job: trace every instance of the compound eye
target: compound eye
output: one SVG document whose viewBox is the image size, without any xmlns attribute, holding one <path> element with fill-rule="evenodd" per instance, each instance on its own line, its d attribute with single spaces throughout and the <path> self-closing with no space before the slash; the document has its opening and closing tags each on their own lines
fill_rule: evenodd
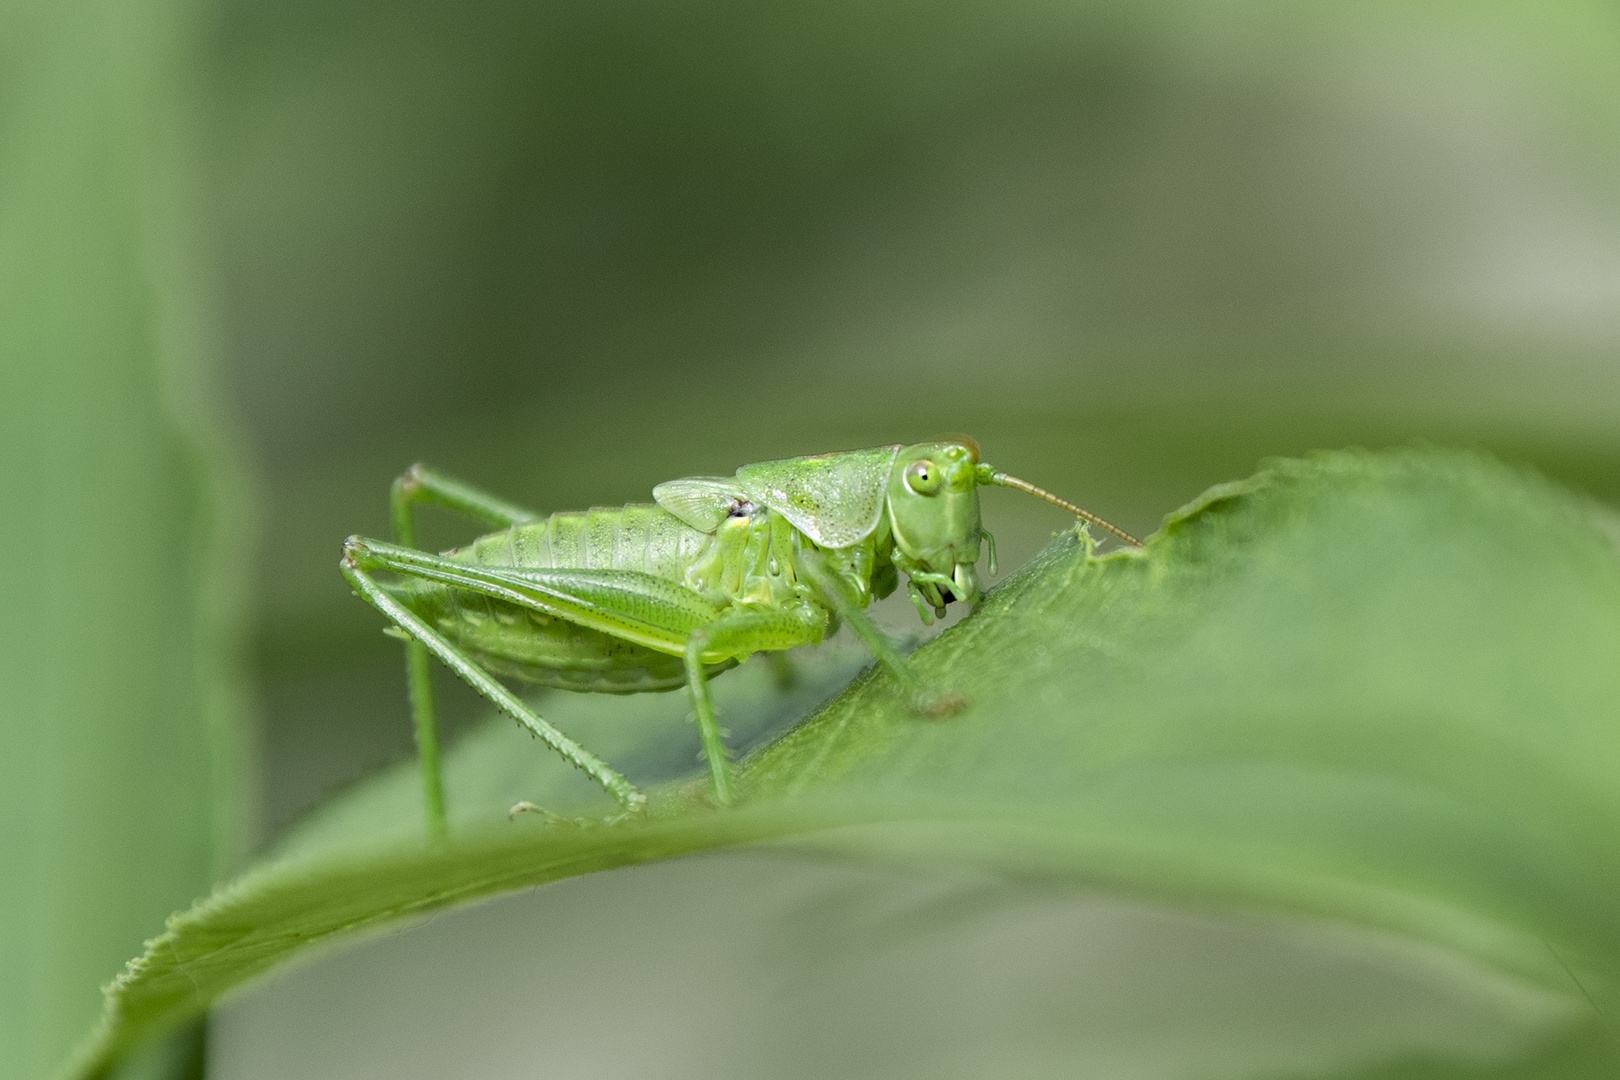
<svg viewBox="0 0 1620 1080">
<path fill-rule="evenodd" d="M 908 489 L 917 495 L 931 496 L 939 491 L 943 478 L 941 470 L 931 461 L 924 459 L 913 462 L 905 471 L 904 480 Z"/>
</svg>

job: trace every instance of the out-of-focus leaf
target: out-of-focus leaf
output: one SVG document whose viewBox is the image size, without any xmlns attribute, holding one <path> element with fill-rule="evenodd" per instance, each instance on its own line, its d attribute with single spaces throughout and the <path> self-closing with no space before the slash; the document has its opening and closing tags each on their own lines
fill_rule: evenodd
<svg viewBox="0 0 1620 1080">
<path fill-rule="evenodd" d="M 511 808 L 520 801 L 537 801 L 558 814 L 591 813 L 602 795 L 598 786 L 528 736 L 505 716 L 495 715 L 456 743 L 444 764 L 451 828 L 478 830 L 507 819 Z M 542 697 L 536 705 L 547 719 L 646 786 L 688 776 L 701 760 L 699 742 L 684 692 L 614 696 L 556 693 Z M 733 749 L 750 747 L 776 734 L 834 696 L 868 660 L 865 651 L 841 636 L 818 649 L 791 652 L 791 677 L 757 658 L 712 683 L 711 691 Z M 409 844 L 420 837 L 423 818 L 420 771 L 411 760 L 371 778 L 344 797 L 334 799 L 295 825 L 268 856 L 274 862 L 314 856 L 347 847 L 375 850 L 391 840 Z"/>
<path fill-rule="evenodd" d="M 205 892 L 228 853 L 237 763 L 223 659 L 233 640 L 223 553 L 246 538 L 227 534 L 234 479 L 201 410 L 202 380 L 188 256 L 194 214 L 180 55 L 188 39 L 190 4 L 180 0 L 65 5 L 24 0 L 0 11 L 0 525 L 8 562 L 0 614 L 0 1050 L 0 1076 L 36 1080 L 59 1068 L 96 1014 L 108 964 L 137 947 L 161 916 Z"/>
<path fill-rule="evenodd" d="M 644 820 L 606 828 L 511 825 L 493 807 L 462 823 L 451 846 L 435 848 L 391 836 L 372 846 L 346 827 L 307 840 L 176 918 L 112 989 L 105 1024 L 80 1074 L 92 1072 L 135 1036 L 191 1016 L 216 995 L 306 950 L 454 903 L 603 868 L 751 841 L 906 865 L 975 867 L 1022 879 L 1104 886 L 1188 902 L 1321 915 L 1426 941 L 1607 1012 L 1620 970 L 1620 847 L 1620 532 L 1610 516 L 1542 481 L 1468 454 L 1337 454 L 1275 464 L 1250 480 L 1217 488 L 1171 519 L 1144 551 L 1098 558 L 1071 532 L 988 598 L 980 611 L 913 655 L 921 677 L 964 694 L 969 707 L 943 722 L 918 718 L 882 673 L 865 675 L 817 715 L 750 757 L 742 773 L 743 806 L 727 813 L 705 806 L 698 783 L 662 787 Z M 1549 1058 L 1612 1069 L 1615 1049 L 1583 1029 Z M 359 803 L 399 797 L 378 789 L 351 796 Z"/>
</svg>

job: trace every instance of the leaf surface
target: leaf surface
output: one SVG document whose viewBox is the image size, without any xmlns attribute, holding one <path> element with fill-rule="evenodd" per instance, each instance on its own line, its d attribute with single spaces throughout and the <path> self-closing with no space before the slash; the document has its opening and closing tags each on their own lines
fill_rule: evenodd
<svg viewBox="0 0 1620 1080">
<path fill-rule="evenodd" d="M 455 842 L 436 850 L 414 838 L 414 798 L 398 773 L 357 790 L 311 821 L 266 863 L 175 919 L 110 992 L 108 1017 L 78 1074 L 90 1074 L 136 1036 L 183 1019 L 226 990 L 301 953 L 443 907 L 594 870 L 749 842 L 903 865 L 984 869 L 1018 879 L 1103 887 L 1195 904 L 1322 916 L 1425 941 L 1607 1012 L 1620 969 L 1620 846 L 1620 560 L 1612 516 L 1542 481 L 1473 455 L 1417 451 L 1377 455 L 1349 452 L 1273 464 L 1253 479 L 1215 489 L 1170 519 L 1144 551 L 1096 557 L 1082 536 L 1066 532 L 959 624 L 912 655 L 920 677 L 963 694 L 968 708 L 941 722 L 914 716 L 888 678 L 870 669 L 823 709 L 749 756 L 741 771 L 742 805 L 725 813 L 704 804 L 701 783 L 676 778 L 658 789 L 645 819 L 606 828 L 507 821 L 500 804 L 517 791 L 571 813 L 592 795 L 548 762 L 519 777 L 483 731 L 459 748 L 450 770 Z M 653 762 L 683 712 L 678 698 L 650 697 L 582 711 L 564 725 L 644 779 L 692 771 L 690 761 Z M 722 721 L 734 725 L 773 698 L 747 667 Z M 1581 1061 L 1613 1062 L 1611 1045 L 1582 1028 L 1570 1036 Z"/>
<path fill-rule="evenodd" d="M 242 768 L 232 667 L 242 636 L 236 556 L 247 542 L 238 511 L 242 488 L 213 418 L 196 326 L 194 164 L 184 57 L 195 7 L 187 0 L 75 5 L 19 0 L 0 9 L 0 542 L 9 558 L 0 621 L 0 1053 L 0 1077 L 40 1080 L 58 1069 L 101 1009 L 100 987 L 165 914 L 206 890 L 235 855 Z"/>
</svg>

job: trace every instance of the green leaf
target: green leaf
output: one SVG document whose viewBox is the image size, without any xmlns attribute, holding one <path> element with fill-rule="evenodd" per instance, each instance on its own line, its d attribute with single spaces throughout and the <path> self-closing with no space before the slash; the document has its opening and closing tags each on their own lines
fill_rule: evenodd
<svg viewBox="0 0 1620 1080">
<path fill-rule="evenodd" d="M 8 562 L 0 625 L 0 996 L 0 1076 L 39 1080 L 59 1068 L 98 1013 L 109 968 L 138 948 L 158 919 L 206 891 L 230 861 L 240 772 L 229 652 L 239 639 L 230 558 L 245 543 L 234 510 L 239 485 L 209 418 L 191 295 L 194 215 L 182 56 L 190 26 L 186 0 L 70 5 L 24 0 L 0 10 L 0 520 Z"/>
<path fill-rule="evenodd" d="M 507 759 L 472 741 L 451 763 L 451 798 L 462 805 L 452 845 L 436 849 L 402 834 L 413 812 L 394 777 L 356 791 L 306 826 L 275 858 L 175 919 L 111 990 L 106 1021 L 76 1075 L 90 1075 L 134 1038 L 194 1014 L 218 994 L 306 951 L 461 902 L 590 871 L 736 844 L 760 843 L 904 865 L 982 868 L 1019 879 L 1099 886 L 1189 903 L 1324 916 L 1425 941 L 1607 1013 L 1620 978 L 1620 845 L 1620 528 L 1608 514 L 1536 478 L 1468 454 L 1335 454 L 1274 464 L 1250 481 L 1218 488 L 1171 518 L 1144 551 L 1096 557 L 1081 535 L 1065 533 L 965 620 L 913 654 L 919 675 L 965 695 L 968 708 L 941 722 L 913 715 L 887 677 L 869 670 L 823 710 L 750 756 L 741 772 L 743 805 L 724 813 L 707 806 L 696 781 L 662 786 L 643 821 L 582 828 L 507 821 L 497 805 L 511 790 L 489 780 Z M 1615 1066 L 1615 1046 L 1581 1023 L 1538 1054 L 1574 1075 Z M 529 797 L 572 799 L 543 769 Z M 1437 1067 L 1397 1075 L 1476 1075 Z"/>
</svg>

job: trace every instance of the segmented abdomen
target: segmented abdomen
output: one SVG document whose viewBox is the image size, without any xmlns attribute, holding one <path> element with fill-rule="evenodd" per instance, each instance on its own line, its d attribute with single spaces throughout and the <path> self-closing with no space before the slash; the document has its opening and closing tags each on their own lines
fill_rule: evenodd
<svg viewBox="0 0 1620 1080">
<path fill-rule="evenodd" d="M 682 658 L 618 639 L 606 633 L 467 590 L 418 582 L 401 591 L 401 599 L 490 671 L 569 690 L 621 693 L 674 689 L 686 683 Z M 562 513 L 479 537 L 466 547 L 449 553 L 455 559 L 481 565 L 538 569 L 588 568 L 633 570 L 681 582 L 686 569 L 712 545 L 715 538 L 692 529 L 656 505 L 636 504 Z M 709 667 L 712 674 L 735 664 L 731 661 Z"/>
<path fill-rule="evenodd" d="M 634 570 L 681 583 L 686 569 L 699 559 L 713 541 L 713 536 L 697 531 L 654 504 L 631 504 L 620 507 L 594 507 L 587 511 L 559 512 L 543 520 L 520 524 L 479 538 L 453 555 L 481 565 L 535 568 L 573 568 Z"/>
</svg>

